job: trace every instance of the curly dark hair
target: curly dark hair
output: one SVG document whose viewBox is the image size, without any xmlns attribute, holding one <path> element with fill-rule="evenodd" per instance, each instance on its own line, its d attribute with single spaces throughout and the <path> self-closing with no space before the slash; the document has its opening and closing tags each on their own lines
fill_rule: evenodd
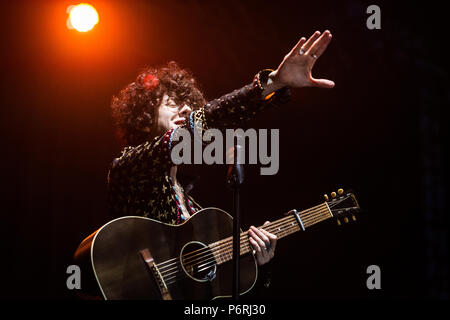
<svg viewBox="0 0 450 320">
<path fill-rule="evenodd" d="M 117 126 L 117 134 L 120 141 L 123 146 L 133 146 L 141 144 L 148 140 L 156 122 L 157 112 L 165 93 L 170 97 L 178 104 L 186 104 L 190 106 L 192 110 L 198 109 L 204 105 L 206 101 L 196 81 L 189 70 L 180 68 L 176 62 L 172 61 L 163 66 L 158 68 L 146 68 L 140 72 L 135 81 L 128 85 L 112 98 L 111 106 L 113 117 Z"/>
</svg>

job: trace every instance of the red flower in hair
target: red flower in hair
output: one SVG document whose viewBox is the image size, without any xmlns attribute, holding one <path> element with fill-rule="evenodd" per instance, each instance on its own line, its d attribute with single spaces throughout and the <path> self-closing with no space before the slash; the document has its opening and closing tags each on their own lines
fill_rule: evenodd
<svg viewBox="0 0 450 320">
<path fill-rule="evenodd" d="M 156 88 L 159 84 L 160 83 L 159 79 L 155 76 L 151 74 L 148 74 L 144 77 L 143 82 L 143 87 L 148 90 L 152 90 Z"/>
</svg>

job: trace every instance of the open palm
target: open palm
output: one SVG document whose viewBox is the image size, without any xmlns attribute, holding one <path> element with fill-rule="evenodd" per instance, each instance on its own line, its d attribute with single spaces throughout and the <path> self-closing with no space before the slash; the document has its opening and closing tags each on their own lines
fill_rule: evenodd
<svg viewBox="0 0 450 320">
<path fill-rule="evenodd" d="M 317 31 L 307 40 L 303 36 L 295 46 L 285 57 L 273 75 L 276 81 L 290 87 L 296 88 L 305 87 L 310 87 L 333 88 L 335 84 L 333 81 L 326 79 L 315 79 L 312 75 L 312 68 L 318 59 L 326 49 L 331 40 L 332 36 L 328 30 L 321 34 Z"/>
</svg>

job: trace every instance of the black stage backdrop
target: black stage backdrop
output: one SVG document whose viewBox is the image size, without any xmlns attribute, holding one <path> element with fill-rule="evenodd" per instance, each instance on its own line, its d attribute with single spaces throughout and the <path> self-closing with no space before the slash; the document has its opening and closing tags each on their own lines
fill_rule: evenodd
<svg viewBox="0 0 450 320">
<path fill-rule="evenodd" d="M 334 80 L 337 86 L 330 90 L 311 88 L 293 90 L 291 103 L 283 107 L 269 110 L 250 123 L 251 128 L 280 128 L 280 170 L 276 176 L 261 176 L 257 165 L 246 165 L 246 180 L 242 190 L 242 224 L 244 228 L 278 218 L 290 209 L 306 209 L 323 201 L 323 194 L 342 188 L 355 190 L 363 211 L 357 222 L 340 227 L 332 220 L 279 241 L 273 266 L 274 278 L 266 299 L 347 298 L 370 299 L 415 298 L 448 299 L 448 189 L 446 166 L 448 155 L 443 142 L 448 132 L 446 110 L 449 104 L 445 22 L 447 18 L 440 3 L 427 3 L 417 7 L 414 2 L 360 1 L 90 1 L 100 13 L 100 23 L 90 32 L 83 34 L 65 28 L 66 8 L 72 1 L 20 1 L 2 2 L 1 99 L 1 298 L 73 299 L 74 295 L 66 286 L 66 270 L 79 241 L 108 221 L 105 203 L 107 169 L 111 160 L 120 154 L 109 107 L 112 96 L 133 79 L 145 65 L 161 65 L 173 59 L 194 73 L 207 97 L 212 99 L 249 83 L 255 73 L 264 68 L 274 68 L 303 35 L 308 37 L 316 30 L 331 30 L 334 39 L 315 67 L 313 75 Z M 225 186 L 225 165 L 195 167 L 201 177 L 192 195 L 205 207 L 214 206 L 232 212 L 232 194 Z M 366 7 L 376 3 L 381 9 L 381 30 L 368 30 Z M 366 267 L 377 264 L 381 270 L 381 290 L 368 290 Z"/>
</svg>

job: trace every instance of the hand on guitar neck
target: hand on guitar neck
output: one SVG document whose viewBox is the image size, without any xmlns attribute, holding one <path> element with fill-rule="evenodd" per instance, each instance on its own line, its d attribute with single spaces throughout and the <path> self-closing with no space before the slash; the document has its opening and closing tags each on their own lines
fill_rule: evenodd
<svg viewBox="0 0 450 320">
<path fill-rule="evenodd" d="M 259 229 L 251 225 L 248 232 L 249 236 L 249 241 L 253 249 L 253 252 L 256 256 L 257 262 L 259 266 L 263 265 L 269 262 L 274 256 L 277 240 L 277 236 L 263 229 Z M 271 222 L 267 221 L 263 224 L 266 225 Z"/>
</svg>

